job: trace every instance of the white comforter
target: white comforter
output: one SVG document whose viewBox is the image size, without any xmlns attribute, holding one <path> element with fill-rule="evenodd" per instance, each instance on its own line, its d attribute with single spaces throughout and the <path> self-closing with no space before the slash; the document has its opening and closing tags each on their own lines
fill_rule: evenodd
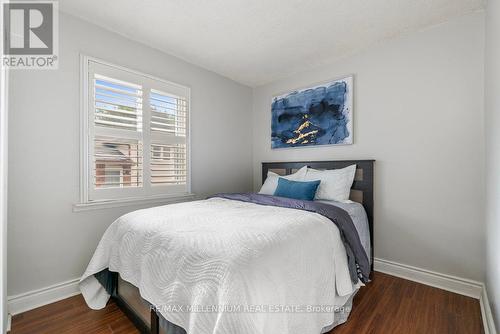
<svg viewBox="0 0 500 334">
<path fill-rule="evenodd" d="M 312 312 L 308 305 L 342 306 L 357 287 L 352 284 L 349 276 L 346 253 L 337 228 L 330 220 L 318 214 L 294 209 L 266 206 L 218 198 L 170 205 L 136 211 L 122 216 L 109 227 L 102 238 L 80 282 L 80 287 L 87 304 L 94 309 L 103 308 L 110 296 L 92 275 L 106 268 L 120 273 L 122 278 L 139 288 L 142 297 L 158 307 L 160 312 L 167 320 L 184 328 L 190 334 L 266 334 L 270 333 L 291 334 L 317 334 L 335 321 L 333 312 Z"/>
</svg>

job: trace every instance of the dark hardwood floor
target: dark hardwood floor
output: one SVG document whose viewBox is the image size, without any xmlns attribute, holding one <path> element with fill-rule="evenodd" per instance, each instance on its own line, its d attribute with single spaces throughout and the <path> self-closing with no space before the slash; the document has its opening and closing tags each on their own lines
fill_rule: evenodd
<svg viewBox="0 0 500 334">
<path fill-rule="evenodd" d="M 330 332 L 330 334 L 365 334 L 411 333 L 420 334 L 442 334 L 446 333 L 461 334 L 483 333 L 480 309 L 478 300 L 380 273 L 375 273 L 373 281 L 361 290 L 355 298 L 353 310 L 348 321 Z M 13 317 L 11 334 L 72 333 L 108 333 L 119 334 L 139 333 L 114 302 L 110 302 L 105 309 L 97 311 L 92 310 L 87 307 L 81 294 Z"/>
<path fill-rule="evenodd" d="M 484 333 L 483 328 L 479 300 L 446 291 L 381 273 L 376 272 L 373 281 L 359 291 L 354 300 L 353 309 L 347 322 L 331 331 L 330 334 L 363 333 L 375 334 L 392 333 L 459 334 L 469 334 Z"/>
</svg>

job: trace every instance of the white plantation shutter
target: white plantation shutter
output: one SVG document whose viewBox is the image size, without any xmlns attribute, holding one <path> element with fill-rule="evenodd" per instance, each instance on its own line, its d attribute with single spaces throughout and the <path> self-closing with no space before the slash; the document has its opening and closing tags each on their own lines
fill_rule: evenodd
<svg viewBox="0 0 500 334">
<path fill-rule="evenodd" d="M 139 141 L 104 137 L 96 137 L 94 140 L 94 155 L 92 164 L 94 168 L 93 172 L 94 176 L 93 184 L 95 188 L 111 188 L 134 187 L 141 187 L 143 178 L 142 171 L 142 164 L 143 158 L 142 145 Z"/>
<path fill-rule="evenodd" d="M 151 129 L 153 132 L 185 137 L 186 133 L 187 107 L 187 101 L 185 98 L 170 96 L 166 93 L 164 93 L 154 90 L 152 90 L 150 94 L 151 118 Z"/>
<path fill-rule="evenodd" d="M 169 185 L 186 186 L 187 182 L 188 162 L 186 144 L 187 108 L 187 99 L 182 97 L 172 95 L 155 90 L 150 91 L 151 122 L 150 129 L 152 134 L 150 172 L 152 186 L 165 186 Z"/>
<path fill-rule="evenodd" d="M 158 144 L 151 144 L 151 181 L 152 185 L 185 185 L 187 181 L 187 169 L 186 148 L 186 144 L 174 144 L 170 145 Z"/>
<path fill-rule="evenodd" d="M 95 73 L 94 78 L 95 115 L 95 124 L 98 126 L 108 127 L 127 130 L 142 131 L 142 91 L 141 86 L 135 85 L 99 75 Z"/>
<path fill-rule="evenodd" d="M 86 147 L 88 166 L 86 172 L 88 201 L 184 194 L 189 193 L 189 147 L 188 142 L 189 88 L 157 79 L 125 69 L 92 60 L 87 60 L 87 103 L 86 114 L 88 125 L 88 133 L 86 139 Z"/>
</svg>

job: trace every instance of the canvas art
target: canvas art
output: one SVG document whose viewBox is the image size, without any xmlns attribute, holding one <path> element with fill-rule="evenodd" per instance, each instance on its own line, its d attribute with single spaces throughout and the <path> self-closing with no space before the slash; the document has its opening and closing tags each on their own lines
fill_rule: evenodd
<svg viewBox="0 0 500 334">
<path fill-rule="evenodd" d="M 351 75 L 345 78 L 287 93 L 273 98 L 271 111 L 272 115 L 271 125 L 272 137 L 272 148 L 302 147 L 316 145 L 336 145 L 353 144 L 353 121 L 352 117 L 353 93 L 353 79 Z"/>
</svg>

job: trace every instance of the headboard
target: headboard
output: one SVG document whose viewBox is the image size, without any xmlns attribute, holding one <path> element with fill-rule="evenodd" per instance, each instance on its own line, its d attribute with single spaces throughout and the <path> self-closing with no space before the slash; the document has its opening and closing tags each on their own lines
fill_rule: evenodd
<svg viewBox="0 0 500 334">
<path fill-rule="evenodd" d="M 374 200 L 373 195 L 374 173 L 374 164 L 375 160 L 344 160 L 340 161 L 312 161 L 290 162 L 262 162 L 262 183 L 266 179 L 268 171 L 272 171 L 280 175 L 288 175 L 293 173 L 305 165 L 311 168 L 322 170 L 339 169 L 355 164 L 357 165 L 355 179 L 351 188 L 351 194 L 350 199 L 363 205 L 366 211 L 368 218 L 370 232 L 372 267 L 373 269 L 373 251 L 374 247 L 373 242 L 374 237 L 373 234 L 373 214 Z"/>
</svg>

